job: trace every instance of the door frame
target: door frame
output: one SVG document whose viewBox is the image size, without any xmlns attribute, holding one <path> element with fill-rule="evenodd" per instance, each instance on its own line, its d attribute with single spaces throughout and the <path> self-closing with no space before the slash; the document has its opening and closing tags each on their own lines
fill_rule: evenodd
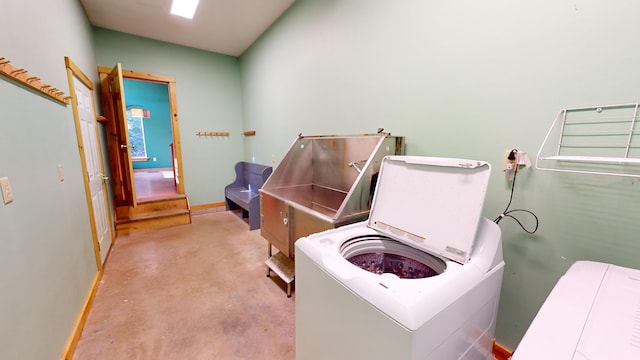
<svg viewBox="0 0 640 360">
<path fill-rule="evenodd" d="M 184 185 L 182 159 L 179 124 L 176 89 L 176 82 L 175 77 L 122 69 L 122 74 L 123 78 L 154 82 L 167 85 L 168 89 L 169 101 L 171 116 L 172 135 L 174 155 L 173 163 L 175 174 L 176 190 L 178 194 L 184 194 Z M 109 76 L 113 69 L 108 67 L 99 66 L 98 71 L 101 83 Z M 118 179 L 118 174 L 112 174 L 114 179 Z M 110 138 L 113 135 L 120 135 L 118 134 L 109 134 Z M 113 165 L 114 159 L 110 159 Z M 112 170 L 115 168 L 112 165 Z"/>
</svg>

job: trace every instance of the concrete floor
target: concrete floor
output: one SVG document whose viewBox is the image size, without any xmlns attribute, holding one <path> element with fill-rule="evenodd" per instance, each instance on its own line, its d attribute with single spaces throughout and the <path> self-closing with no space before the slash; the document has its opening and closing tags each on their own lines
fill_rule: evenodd
<svg viewBox="0 0 640 360">
<path fill-rule="evenodd" d="M 108 258 L 103 277 L 74 356 L 73 360 L 129 359 L 295 359 L 294 298 L 287 298 L 279 279 L 267 278 L 264 262 L 267 255 L 267 243 L 260 235 L 260 230 L 249 231 L 246 223 L 232 212 L 223 211 L 193 216 L 193 224 L 119 237 Z"/>
</svg>

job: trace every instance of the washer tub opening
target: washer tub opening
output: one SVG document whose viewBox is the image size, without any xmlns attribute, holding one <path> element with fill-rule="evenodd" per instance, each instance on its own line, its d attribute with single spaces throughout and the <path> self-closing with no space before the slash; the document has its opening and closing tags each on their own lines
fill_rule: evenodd
<svg viewBox="0 0 640 360">
<path fill-rule="evenodd" d="M 425 252 L 401 243 L 391 238 L 380 235 L 363 235 L 351 239 L 342 244 L 340 250 L 342 255 L 346 260 L 359 267 L 374 274 L 392 274 L 402 279 L 416 279 L 432 277 L 441 274 L 446 268 L 445 262 L 440 259 Z"/>
</svg>

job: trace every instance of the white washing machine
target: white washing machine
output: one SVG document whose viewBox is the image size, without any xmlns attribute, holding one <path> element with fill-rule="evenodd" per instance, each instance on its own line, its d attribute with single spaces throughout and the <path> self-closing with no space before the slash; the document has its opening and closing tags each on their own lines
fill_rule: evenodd
<svg viewBox="0 0 640 360">
<path fill-rule="evenodd" d="M 472 160 L 403 156 L 390 156 L 383 159 L 369 220 L 300 238 L 296 243 L 295 262 L 296 290 L 296 355 L 299 360 L 326 359 L 490 359 L 504 265 L 502 253 L 500 228 L 493 222 L 480 216 L 491 170 L 489 163 Z"/>
</svg>

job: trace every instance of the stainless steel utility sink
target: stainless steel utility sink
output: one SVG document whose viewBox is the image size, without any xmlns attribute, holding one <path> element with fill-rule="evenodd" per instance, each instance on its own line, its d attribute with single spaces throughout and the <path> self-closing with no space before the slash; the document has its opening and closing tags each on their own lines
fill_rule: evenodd
<svg viewBox="0 0 640 360">
<path fill-rule="evenodd" d="M 401 155 L 404 151 L 404 138 L 382 133 L 376 134 L 309 136 L 299 136 L 294 142 L 280 164 L 275 169 L 260 191 L 261 201 L 261 234 L 269 243 L 269 256 L 271 256 L 271 244 L 289 258 L 294 259 L 294 243 L 297 239 L 317 232 L 367 219 L 382 158 L 388 155 Z"/>
</svg>

